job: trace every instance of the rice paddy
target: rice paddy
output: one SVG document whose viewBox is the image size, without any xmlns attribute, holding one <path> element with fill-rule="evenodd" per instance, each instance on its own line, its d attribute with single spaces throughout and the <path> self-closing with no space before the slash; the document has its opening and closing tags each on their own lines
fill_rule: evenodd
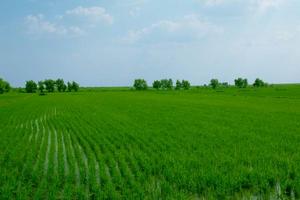
<svg viewBox="0 0 300 200">
<path fill-rule="evenodd" d="M 95 89 L 83 90 L 78 93 L 55 93 L 42 96 L 36 94 L 8 93 L 0 96 L 0 199 L 223 199 L 260 198 L 264 199 L 279 198 L 300 199 L 300 85 L 284 85 L 257 89 L 251 88 L 245 89 L 227 88 L 215 91 L 207 88 L 195 88 L 190 91 L 145 91 L 141 92 L 124 89 Z"/>
</svg>

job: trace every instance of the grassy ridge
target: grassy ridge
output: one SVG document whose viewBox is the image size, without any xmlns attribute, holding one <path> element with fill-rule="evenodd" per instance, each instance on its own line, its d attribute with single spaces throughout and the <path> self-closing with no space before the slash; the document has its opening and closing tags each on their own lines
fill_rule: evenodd
<svg viewBox="0 0 300 200">
<path fill-rule="evenodd" d="M 0 199 L 58 198 L 71 199 L 93 198 L 100 199 L 191 199 L 199 197 L 214 198 L 238 198 L 242 195 L 273 195 L 277 189 L 276 195 L 300 197 L 300 170 L 299 138 L 300 128 L 300 86 L 289 85 L 257 89 L 237 89 L 233 88 L 214 90 L 204 88 L 187 91 L 155 91 L 137 92 L 124 89 L 118 90 L 93 90 L 63 94 L 56 93 L 45 96 L 12 93 L 0 96 Z"/>
</svg>

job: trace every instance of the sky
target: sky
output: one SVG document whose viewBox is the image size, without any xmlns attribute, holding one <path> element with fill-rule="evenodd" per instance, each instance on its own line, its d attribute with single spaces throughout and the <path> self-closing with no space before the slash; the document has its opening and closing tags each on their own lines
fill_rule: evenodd
<svg viewBox="0 0 300 200">
<path fill-rule="evenodd" d="M 236 77 L 246 77 L 250 82 L 258 77 L 270 83 L 291 83 L 300 82 L 300 0 L 140 0 L 1 0 L 0 7 L 0 76 L 16 87 L 24 86 L 26 80 L 37 80 L 63 78 L 67 81 L 75 80 L 83 86 L 130 86 L 135 78 L 145 78 L 150 85 L 153 80 L 165 78 L 186 79 L 195 85 L 208 83 L 212 78 L 216 78 L 223 82 L 232 83 Z"/>
</svg>

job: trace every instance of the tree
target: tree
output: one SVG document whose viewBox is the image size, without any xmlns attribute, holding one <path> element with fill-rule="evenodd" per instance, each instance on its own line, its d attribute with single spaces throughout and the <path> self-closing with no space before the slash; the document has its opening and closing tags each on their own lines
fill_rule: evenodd
<svg viewBox="0 0 300 200">
<path fill-rule="evenodd" d="M 43 81 L 39 81 L 38 84 L 38 90 L 39 90 L 41 95 L 44 95 L 45 93 L 44 94 L 45 86 Z"/>
<path fill-rule="evenodd" d="M 6 81 L 0 78 L 0 94 L 3 94 L 5 92 L 9 92 L 11 88 L 10 84 Z"/>
<path fill-rule="evenodd" d="M 54 92 L 55 90 L 55 81 L 51 79 L 48 79 L 44 81 L 45 87 L 46 85 L 46 90 L 49 92 Z"/>
<path fill-rule="evenodd" d="M 72 83 L 68 82 L 67 84 L 67 88 L 68 92 L 71 92 L 72 90 L 72 86 L 73 88 Z"/>
<path fill-rule="evenodd" d="M 4 90 L 5 92 L 9 92 L 11 89 L 11 88 L 10 84 L 6 81 L 4 81 Z"/>
<path fill-rule="evenodd" d="M 27 93 L 35 93 L 37 89 L 37 84 L 32 80 L 28 81 L 26 83 L 25 89 Z"/>
<path fill-rule="evenodd" d="M 245 79 L 244 80 L 243 88 L 247 88 L 248 86 L 248 81 L 249 80 Z"/>
<path fill-rule="evenodd" d="M 133 87 L 137 90 L 147 90 L 148 88 L 147 82 L 143 79 L 136 79 L 134 82 L 134 83 Z"/>
<path fill-rule="evenodd" d="M 248 87 L 248 80 L 247 79 L 239 78 L 237 79 L 235 79 L 235 86 L 239 88 L 244 88 Z"/>
<path fill-rule="evenodd" d="M 5 81 L 4 80 L 0 78 L 0 94 L 3 94 L 5 91 Z"/>
<path fill-rule="evenodd" d="M 177 80 L 176 83 L 175 89 L 178 90 L 179 90 L 183 87 L 181 81 Z"/>
<path fill-rule="evenodd" d="M 58 91 L 61 92 L 65 92 L 66 88 L 66 86 L 63 79 L 57 79 L 56 82 L 56 86 Z"/>
<path fill-rule="evenodd" d="M 153 85 L 153 88 L 157 89 L 157 90 L 161 88 L 161 82 L 159 80 L 155 80 L 152 85 Z"/>
<path fill-rule="evenodd" d="M 224 82 L 220 84 L 223 86 L 221 87 L 228 88 L 229 87 L 229 83 L 228 82 Z"/>
<path fill-rule="evenodd" d="M 171 79 L 168 80 L 167 89 L 170 89 L 170 91 L 173 87 L 173 80 Z"/>
<path fill-rule="evenodd" d="M 215 89 L 219 86 L 219 82 L 218 79 L 212 79 L 210 82 L 210 86 L 214 89 Z"/>
<path fill-rule="evenodd" d="M 190 82 L 186 80 L 182 80 L 182 84 L 181 84 L 183 89 L 188 90 L 189 90 L 191 86 Z"/>
<path fill-rule="evenodd" d="M 63 91 L 64 93 L 67 89 L 67 87 L 65 83 L 63 86 Z"/>
<path fill-rule="evenodd" d="M 256 87 L 263 87 L 267 85 L 264 81 L 258 78 L 257 78 L 254 83 L 253 86 Z"/>
<path fill-rule="evenodd" d="M 172 89 L 173 87 L 173 83 L 172 79 L 163 79 L 159 82 L 161 82 L 161 88 L 164 89 Z"/>
<path fill-rule="evenodd" d="M 79 84 L 74 81 L 72 83 L 72 89 L 76 92 L 78 92 L 79 88 Z"/>
<path fill-rule="evenodd" d="M 161 82 L 161 88 L 163 89 L 167 89 L 168 81 L 167 79 L 163 79 L 159 82 Z"/>
</svg>

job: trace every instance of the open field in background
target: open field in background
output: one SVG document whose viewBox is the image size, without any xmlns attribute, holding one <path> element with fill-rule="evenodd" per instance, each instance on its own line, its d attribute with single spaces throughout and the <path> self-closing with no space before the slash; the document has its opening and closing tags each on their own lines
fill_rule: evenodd
<svg viewBox="0 0 300 200">
<path fill-rule="evenodd" d="M 215 91 L 207 88 L 193 89 L 189 91 L 153 91 L 137 92 L 124 89 L 119 90 L 85 89 L 78 93 L 57 93 L 40 96 L 36 94 L 8 93 L 0 96 L 0 199 L 89 199 L 201 199 L 228 198 L 283 197 L 300 198 L 300 85 L 282 85 L 269 88 L 251 89 L 228 88 Z"/>
</svg>

